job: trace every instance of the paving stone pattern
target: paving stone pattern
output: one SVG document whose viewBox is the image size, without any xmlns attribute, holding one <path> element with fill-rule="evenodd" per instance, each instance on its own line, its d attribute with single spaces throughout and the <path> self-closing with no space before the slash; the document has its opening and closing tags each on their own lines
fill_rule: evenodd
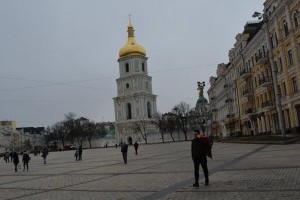
<svg viewBox="0 0 300 200">
<path fill-rule="evenodd" d="M 123 164 L 120 148 L 83 149 L 83 161 L 75 161 L 74 151 L 51 152 L 47 158 L 47 164 L 43 164 L 41 156 L 30 155 L 29 171 L 25 171 L 21 168 L 18 172 L 14 172 L 13 163 L 5 163 L 1 158 L 0 163 L 0 199 L 42 200 L 89 200 L 110 199 L 114 200 L 125 199 L 140 199 L 145 200 L 152 199 L 175 200 L 180 199 L 184 200 L 193 199 L 268 199 L 296 199 L 300 199 L 300 144 L 282 145 L 215 143 L 213 147 L 213 160 L 209 159 L 208 164 L 210 175 L 210 185 L 205 187 L 201 169 L 201 183 L 199 188 L 190 187 L 194 181 L 193 174 L 193 165 L 190 154 L 190 142 L 178 142 L 174 143 L 140 145 L 139 154 L 134 156 L 134 148 L 130 145 L 128 155 L 128 164 Z"/>
</svg>

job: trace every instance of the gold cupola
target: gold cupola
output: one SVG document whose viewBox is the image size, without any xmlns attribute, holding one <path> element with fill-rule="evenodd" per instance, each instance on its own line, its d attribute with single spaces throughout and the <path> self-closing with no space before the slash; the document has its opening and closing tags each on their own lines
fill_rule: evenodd
<svg viewBox="0 0 300 200">
<path fill-rule="evenodd" d="M 127 33 L 128 31 L 128 40 L 126 44 L 119 50 L 119 58 L 131 55 L 139 55 L 146 56 L 146 51 L 142 46 L 137 43 L 136 43 L 134 35 L 134 29 L 130 19 L 129 23 Z"/>
</svg>

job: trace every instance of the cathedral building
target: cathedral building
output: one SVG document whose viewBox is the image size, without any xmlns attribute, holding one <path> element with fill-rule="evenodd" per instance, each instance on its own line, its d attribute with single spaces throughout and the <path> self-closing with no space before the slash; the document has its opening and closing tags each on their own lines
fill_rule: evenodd
<svg viewBox="0 0 300 200">
<path fill-rule="evenodd" d="M 157 95 L 152 94 L 152 77 L 148 75 L 148 69 L 146 53 L 145 49 L 135 41 L 134 28 L 131 22 L 129 22 L 128 29 L 128 39 L 126 44 L 120 49 L 118 62 L 119 64 L 119 77 L 116 81 L 117 85 L 117 97 L 113 97 L 115 112 L 115 129 L 117 142 L 126 142 L 131 143 L 136 141 L 141 142 L 147 142 L 147 136 L 152 133 L 157 132 L 157 129 L 154 122 L 155 120 L 155 114 L 157 113 L 156 100 Z"/>
</svg>

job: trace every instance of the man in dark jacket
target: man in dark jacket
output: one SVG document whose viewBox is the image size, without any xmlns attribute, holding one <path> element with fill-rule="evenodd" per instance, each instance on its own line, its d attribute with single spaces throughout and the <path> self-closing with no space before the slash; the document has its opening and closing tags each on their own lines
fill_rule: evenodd
<svg viewBox="0 0 300 200">
<path fill-rule="evenodd" d="M 122 157 L 123 155 L 124 164 L 127 164 L 127 159 L 128 145 L 125 143 L 123 143 L 121 147 Z"/>
<path fill-rule="evenodd" d="M 191 149 L 192 153 L 192 157 L 194 164 L 194 172 L 195 182 L 193 185 L 193 187 L 199 187 L 199 167 L 200 163 L 203 170 L 205 178 L 205 185 L 207 185 L 209 184 L 209 180 L 208 176 L 209 176 L 207 165 L 207 157 L 206 159 L 207 153 L 208 155 L 207 149 L 209 149 L 207 142 L 202 138 L 201 140 L 201 137 L 204 137 L 202 133 L 201 135 L 199 130 L 195 130 L 194 133 L 195 138 L 192 141 Z"/>
<path fill-rule="evenodd" d="M 28 170 L 28 165 L 30 158 L 30 157 L 27 151 L 26 150 L 23 154 L 23 160 L 22 158 L 23 164 L 23 171 L 25 171 L 25 167 L 27 167 L 27 172 Z"/>
<path fill-rule="evenodd" d="M 15 172 L 17 172 L 17 169 L 19 161 L 19 157 L 17 152 L 14 152 L 13 155 L 13 161 L 15 168 Z"/>
</svg>

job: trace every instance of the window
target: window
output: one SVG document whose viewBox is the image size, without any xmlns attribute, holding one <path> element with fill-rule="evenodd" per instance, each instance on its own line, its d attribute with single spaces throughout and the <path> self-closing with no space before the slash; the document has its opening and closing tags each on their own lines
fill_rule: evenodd
<svg viewBox="0 0 300 200">
<path fill-rule="evenodd" d="M 293 55 L 292 50 L 289 50 L 288 53 L 288 58 L 289 66 L 293 65 Z"/>
<path fill-rule="evenodd" d="M 298 18 L 299 13 L 297 12 L 296 11 L 293 15 L 293 18 L 295 27 L 296 29 L 299 25 L 299 21 Z"/>
<path fill-rule="evenodd" d="M 275 38 L 275 45 L 278 45 L 278 39 L 276 31 L 274 34 Z"/>
<path fill-rule="evenodd" d="M 129 83 L 126 83 L 126 88 L 129 89 Z"/>
<path fill-rule="evenodd" d="M 151 106 L 150 102 L 147 102 L 147 110 L 148 118 L 151 118 Z"/>
<path fill-rule="evenodd" d="M 283 83 L 283 95 L 286 96 L 287 94 L 286 85 L 284 81 Z"/>
<path fill-rule="evenodd" d="M 144 73 L 145 69 L 145 65 L 143 61 L 142 66 L 142 70 Z"/>
<path fill-rule="evenodd" d="M 282 97 L 282 93 L 280 85 L 278 85 L 279 93 L 280 97 Z"/>
<path fill-rule="evenodd" d="M 286 109 L 287 125 L 287 129 L 288 128 L 292 127 L 290 125 L 290 116 L 289 109 Z"/>
<path fill-rule="evenodd" d="M 129 64 L 127 62 L 125 65 L 125 71 L 128 72 L 129 72 Z"/>
<path fill-rule="evenodd" d="M 127 119 L 132 119 L 131 105 L 130 103 L 127 103 L 126 110 L 127 115 Z"/>
<path fill-rule="evenodd" d="M 286 37 L 287 36 L 289 35 L 289 30 L 288 25 L 286 21 L 284 21 L 283 26 L 284 32 Z"/>
<path fill-rule="evenodd" d="M 271 47 L 272 49 L 275 45 L 274 44 L 274 40 L 273 35 L 270 36 L 271 43 Z"/>
<path fill-rule="evenodd" d="M 274 65 L 276 73 L 278 72 L 278 68 L 277 61 L 274 61 Z"/>
<path fill-rule="evenodd" d="M 297 92 L 298 88 L 297 84 L 297 80 L 296 77 L 292 77 L 292 82 L 293 92 Z"/>
<path fill-rule="evenodd" d="M 148 82 L 146 82 L 146 89 L 148 89 L 149 85 L 148 87 Z"/>
<path fill-rule="evenodd" d="M 283 66 L 281 65 L 283 65 L 281 57 L 279 59 L 279 70 L 282 71 L 283 70 Z"/>
</svg>

